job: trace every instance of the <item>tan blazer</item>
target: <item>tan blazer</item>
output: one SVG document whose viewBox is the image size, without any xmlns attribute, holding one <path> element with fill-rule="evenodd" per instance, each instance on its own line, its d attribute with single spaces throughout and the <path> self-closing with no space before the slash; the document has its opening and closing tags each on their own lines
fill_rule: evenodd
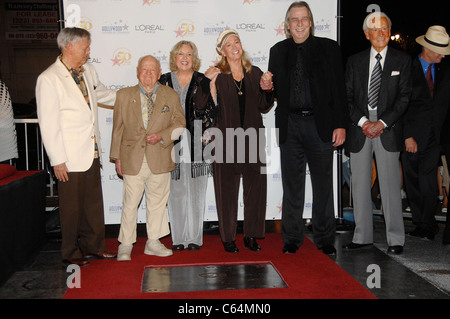
<svg viewBox="0 0 450 319">
<path fill-rule="evenodd" d="M 142 165 L 145 156 L 150 169 L 155 174 L 170 172 L 176 167 L 171 156 L 174 140 L 178 139 L 186 125 L 185 117 L 180 102 L 179 95 L 171 88 L 163 85 L 159 85 L 153 111 L 147 129 L 145 129 L 142 116 L 139 86 L 135 86 L 122 89 L 117 92 L 116 102 L 114 106 L 113 127 L 110 154 L 111 160 L 120 159 L 122 172 L 127 175 L 137 175 Z M 146 143 L 146 136 L 153 133 L 159 133 L 164 142 L 153 145 Z"/>
<path fill-rule="evenodd" d="M 85 70 L 84 75 L 90 102 L 90 107 L 86 102 L 81 92 L 66 67 L 58 59 L 38 77 L 36 87 L 37 111 L 41 133 L 44 145 L 52 166 L 65 163 L 70 172 L 82 172 L 87 170 L 91 167 L 94 157 L 94 135 L 101 155 L 101 138 L 98 123 L 98 114 L 97 103 L 113 105 L 115 100 L 116 92 L 108 89 L 99 81 L 98 76 L 93 65 L 89 64 L 84 65 Z"/>
</svg>

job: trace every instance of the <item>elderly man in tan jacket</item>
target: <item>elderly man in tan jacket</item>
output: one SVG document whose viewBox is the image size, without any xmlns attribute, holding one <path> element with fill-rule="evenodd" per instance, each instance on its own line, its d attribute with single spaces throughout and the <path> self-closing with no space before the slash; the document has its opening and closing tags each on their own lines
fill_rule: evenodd
<svg viewBox="0 0 450 319">
<path fill-rule="evenodd" d="M 137 208 L 145 191 L 146 202 L 146 227 L 148 239 L 143 253 L 150 255 L 163 256 L 172 256 L 172 251 L 166 248 L 158 239 L 170 233 L 166 211 L 166 205 L 170 190 L 170 173 L 175 167 L 171 154 L 174 140 L 178 139 L 185 127 L 185 118 L 178 95 L 172 88 L 157 83 L 161 73 L 161 68 L 157 59 L 152 56 L 144 56 L 139 61 L 137 69 L 138 85 L 118 90 L 114 111 L 112 138 L 110 154 L 111 161 L 115 161 L 117 173 L 123 177 L 124 197 L 120 231 L 118 239 L 120 243 L 117 260 L 122 261 L 131 260 L 131 252 L 136 239 Z"/>
</svg>

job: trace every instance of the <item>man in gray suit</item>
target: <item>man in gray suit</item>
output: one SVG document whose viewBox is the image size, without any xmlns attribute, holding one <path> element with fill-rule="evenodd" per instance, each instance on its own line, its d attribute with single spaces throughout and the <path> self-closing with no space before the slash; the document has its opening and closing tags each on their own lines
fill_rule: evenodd
<svg viewBox="0 0 450 319">
<path fill-rule="evenodd" d="M 373 235 L 371 190 L 373 154 L 375 154 L 378 178 L 380 186 L 381 197 L 386 226 L 388 252 L 396 254 L 402 254 L 405 236 L 402 212 L 401 193 L 401 175 L 399 163 L 399 155 L 402 148 L 402 125 L 401 118 L 407 108 L 411 92 L 411 83 L 410 78 L 411 60 L 409 56 L 388 46 L 390 36 L 391 22 L 385 13 L 373 12 L 366 17 L 363 27 L 366 38 L 371 42 L 371 48 L 349 58 L 346 70 L 346 81 L 348 104 L 351 120 L 346 147 L 350 153 L 354 207 L 355 230 L 352 242 L 343 247 L 347 249 L 355 249 L 373 244 Z"/>
</svg>

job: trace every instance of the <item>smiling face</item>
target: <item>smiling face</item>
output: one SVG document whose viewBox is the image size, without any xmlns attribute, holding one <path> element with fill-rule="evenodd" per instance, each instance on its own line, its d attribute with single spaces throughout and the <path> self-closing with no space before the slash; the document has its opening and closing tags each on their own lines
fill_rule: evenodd
<svg viewBox="0 0 450 319">
<path fill-rule="evenodd" d="M 376 51 L 379 52 L 383 50 L 387 46 L 390 39 L 391 33 L 391 29 L 388 22 L 387 18 L 383 17 L 377 17 L 372 19 L 372 21 L 368 21 L 368 30 L 364 31 L 367 39 L 369 40 Z"/>
<path fill-rule="evenodd" d="M 234 35 L 230 35 L 226 40 L 222 48 L 222 53 L 228 60 L 229 61 L 234 61 L 241 60 L 242 54 L 243 56 L 243 51 L 241 43 L 239 37 L 238 37 Z"/>
<path fill-rule="evenodd" d="M 187 45 L 188 44 L 183 44 L 180 49 L 178 53 L 175 57 L 175 62 L 177 69 L 181 71 L 185 71 L 192 70 L 193 66 L 194 55 L 191 46 Z"/>
<path fill-rule="evenodd" d="M 149 56 L 142 59 L 137 69 L 137 74 L 139 82 L 142 88 L 148 92 L 151 92 L 154 88 L 156 83 L 161 75 L 161 69 L 159 63 L 153 56 Z"/>
<path fill-rule="evenodd" d="M 290 9 L 287 28 L 288 29 L 293 38 L 296 43 L 302 43 L 309 37 L 312 24 L 311 18 L 309 12 L 309 10 L 305 7 L 294 7 Z"/>
</svg>

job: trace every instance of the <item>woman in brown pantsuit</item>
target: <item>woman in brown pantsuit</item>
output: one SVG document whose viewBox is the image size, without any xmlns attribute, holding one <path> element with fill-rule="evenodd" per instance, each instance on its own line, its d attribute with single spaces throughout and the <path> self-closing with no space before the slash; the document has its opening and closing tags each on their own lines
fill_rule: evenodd
<svg viewBox="0 0 450 319">
<path fill-rule="evenodd" d="M 265 172 L 260 169 L 265 166 L 265 143 L 264 128 L 261 113 L 267 113 L 273 104 L 273 93 L 261 89 L 260 82 L 263 73 L 258 67 L 252 66 L 242 47 L 238 33 L 233 30 L 225 30 L 218 37 L 216 50 L 221 56 L 221 61 L 215 66 L 208 69 L 205 74 L 210 80 L 199 86 L 194 98 L 196 107 L 201 109 L 210 93 L 221 110 L 216 126 L 222 133 L 222 139 L 215 138 L 216 155 L 213 165 L 213 173 L 215 193 L 221 239 L 227 252 L 237 253 L 239 251 L 235 243 L 237 223 L 238 203 L 238 197 L 241 175 L 243 182 L 244 220 L 244 241 L 245 247 L 253 251 L 257 251 L 261 249 L 255 238 L 264 238 L 265 232 L 265 223 L 267 180 Z M 223 158 L 218 158 L 217 152 L 218 146 L 223 140 Z M 245 143 L 239 146 L 239 142 L 245 134 Z M 233 145 L 227 135 L 232 134 L 234 141 Z"/>
</svg>

